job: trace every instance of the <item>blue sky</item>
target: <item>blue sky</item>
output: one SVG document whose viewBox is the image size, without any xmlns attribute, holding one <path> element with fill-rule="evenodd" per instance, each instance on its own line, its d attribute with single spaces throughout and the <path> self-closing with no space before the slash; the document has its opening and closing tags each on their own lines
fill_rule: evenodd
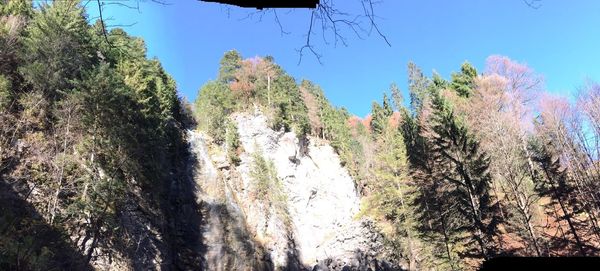
<svg viewBox="0 0 600 271">
<path fill-rule="evenodd" d="M 217 76 L 219 61 L 225 51 L 236 48 L 244 57 L 272 55 L 279 64 L 297 79 L 309 79 L 321 85 L 329 99 L 337 106 L 343 106 L 356 115 L 365 116 L 370 110 L 371 101 L 380 100 L 383 92 L 387 91 L 391 82 L 396 82 L 404 92 L 407 84 L 406 65 L 411 59 L 429 75 L 434 69 L 447 79 L 466 59 L 481 71 L 488 56 L 494 54 L 505 55 L 515 60 L 526 63 L 545 77 L 547 89 L 551 92 L 571 95 L 588 79 L 600 81 L 600 1 L 594 0 L 567 1 L 561 0 L 541 0 L 541 8 L 533 9 L 524 4 L 522 0 L 384 0 L 375 7 L 379 20 L 379 26 L 391 43 L 391 48 L 378 36 L 372 35 L 362 40 L 347 31 L 348 47 L 323 44 L 322 39 L 316 38 L 317 49 L 323 56 L 321 65 L 313 56 L 306 54 L 299 66 L 297 49 L 303 45 L 309 21 L 309 10 L 296 10 L 289 13 L 283 10 L 278 12 L 284 30 L 291 33 L 283 36 L 272 15 L 265 15 L 260 22 L 258 17 L 243 19 L 254 10 L 236 8 L 190 0 L 164 0 L 171 4 L 165 6 L 149 2 L 141 2 L 139 11 L 113 5 L 105 6 L 105 16 L 113 18 L 107 24 L 133 25 L 124 28 L 131 34 L 145 39 L 150 57 L 157 57 L 177 82 L 180 94 L 193 102 L 201 85 Z M 338 0 L 339 9 L 358 11 L 352 3 L 359 0 Z M 97 15 L 97 7 L 94 0 L 87 5 L 90 19 Z"/>
</svg>

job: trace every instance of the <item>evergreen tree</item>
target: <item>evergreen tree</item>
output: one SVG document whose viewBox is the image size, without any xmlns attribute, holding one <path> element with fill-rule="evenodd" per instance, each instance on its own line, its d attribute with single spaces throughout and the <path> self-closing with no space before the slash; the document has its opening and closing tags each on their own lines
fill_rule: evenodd
<svg viewBox="0 0 600 271">
<path fill-rule="evenodd" d="M 174 80 L 171 76 L 167 74 L 158 60 L 155 59 L 150 61 L 149 65 L 150 64 L 153 70 L 153 75 L 154 85 L 156 89 L 156 95 L 158 100 L 159 108 L 159 114 L 163 124 L 171 120 L 178 115 L 179 109 L 179 101 L 177 95 L 176 84 Z"/>
<path fill-rule="evenodd" d="M 413 62 L 408 62 L 408 85 L 410 97 L 410 102 L 411 108 L 413 112 L 419 112 L 423 104 L 424 99 L 427 94 L 427 90 L 430 83 L 428 78 L 424 76 L 420 68 Z"/>
<path fill-rule="evenodd" d="M 281 186 L 274 163 L 269 159 L 264 157 L 260 151 L 255 151 L 252 156 L 252 165 L 250 175 L 253 179 L 254 192 L 256 199 L 264 205 L 269 205 L 278 199 L 274 198 L 279 195 L 280 186 Z"/>
<path fill-rule="evenodd" d="M 214 81 L 206 84 L 200 89 L 195 105 L 199 128 L 206 131 L 218 144 L 222 143 L 225 138 L 226 130 L 224 125 L 230 113 L 232 113 L 235 106 L 235 102 L 229 89 L 225 84 L 221 82 Z"/>
<path fill-rule="evenodd" d="M 225 137 L 227 155 L 230 163 L 235 166 L 238 166 L 241 161 L 239 155 L 241 147 L 241 144 L 238 131 L 236 126 L 233 122 L 228 120 L 226 123 L 226 139 Z"/>
<path fill-rule="evenodd" d="M 300 87 L 300 92 L 301 92 L 303 101 L 307 108 L 307 113 L 311 130 L 311 135 L 319 137 L 323 137 L 323 131 L 322 114 L 323 98 L 316 93 L 317 92 L 323 93 L 320 89 L 317 90 L 318 86 L 316 86 L 311 82 L 306 80 L 302 80 Z"/>
<path fill-rule="evenodd" d="M 22 55 L 25 65 L 21 67 L 20 72 L 27 81 L 34 89 L 42 91 L 46 95 L 55 100 L 60 93 L 71 88 L 70 80 L 81 79 L 81 72 L 88 69 L 96 62 L 91 37 L 84 10 L 77 0 L 67 0 L 63 1 L 55 1 L 52 5 L 42 4 L 41 9 L 35 13 L 26 30 Z"/>
<path fill-rule="evenodd" d="M 488 171 L 489 159 L 486 154 L 479 151 L 479 144 L 468 131 L 467 127 L 457 119 L 451 108 L 438 92 L 432 98 L 432 106 L 434 110 L 432 130 L 433 134 L 431 152 L 436 158 L 436 166 L 440 172 L 440 177 L 448 184 L 447 199 L 452 199 L 457 203 L 455 207 L 463 223 L 460 229 L 469 233 L 471 242 L 476 242 L 478 254 L 487 259 L 495 254 L 496 250 L 493 238 L 497 231 L 497 226 L 500 221 L 498 206 L 490 194 L 491 175 Z"/>
<path fill-rule="evenodd" d="M 274 82 L 273 87 L 274 97 L 272 102 L 275 107 L 273 126 L 275 130 L 283 129 L 286 131 L 294 130 L 298 135 L 302 137 L 310 132 L 310 126 L 308 116 L 308 110 L 301 96 L 300 90 L 293 77 L 286 75 L 279 76 Z"/>
<path fill-rule="evenodd" d="M 235 50 L 231 50 L 226 52 L 222 58 L 220 62 L 220 66 L 219 71 L 218 80 L 224 83 L 230 83 L 234 81 L 236 77 L 235 76 L 236 71 L 241 68 L 242 56 Z"/>
<path fill-rule="evenodd" d="M 375 170 L 375 179 L 373 183 L 372 193 L 367 198 L 368 205 L 363 210 L 370 210 L 370 215 L 383 222 L 391 224 L 391 228 L 386 233 L 389 244 L 393 249 L 396 259 L 406 258 L 410 264 L 409 269 L 418 269 L 417 260 L 420 256 L 419 245 L 416 238 L 416 223 L 414 213 L 416 212 L 413 205 L 414 199 L 413 185 L 409 176 L 407 155 L 405 143 L 400 132 L 391 125 L 387 124 L 378 141 L 378 147 L 377 164 Z"/>
<path fill-rule="evenodd" d="M 390 86 L 390 90 L 394 107 L 399 111 L 403 108 L 404 108 L 403 103 L 404 99 L 402 94 L 396 83 L 392 83 Z"/>
<path fill-rule="evenodd" d="M 7 15 L 12 15 L 23 16 L 29 19 L 33 15 L 34 11 L 33 7 L 32 0 L 2 0 L 0 3 L 0 16 Z"/>
<path fill-rule="evenodd" d="M 383 108 L 383 114 L 388 118 L 392 116 L 393 112 L 392 104 L 387 96 L 388 95 L 384 93 L 383 96 L 383 105 L 382 110 Z"/>
<path fill-rule="evenodd" d="M 446 89 L 450 86 L 449 82 L 442 78 L 440 74 L 434 71 L 431 79 L 431 83 L 428 85 L 427 94 L 426 96 L 432 95 L 430 94 L 441 90 Z"/>
<path fill-rule="evenodd" d="M 5 236 L 25 234 L 20 240 L 15 240 L 19 252 L 7 259 L 5 242 L 0 241 L 0 268 L 41 270 L 54 269 L 85 269 L 84 265 L 76 267 L 65 261 L 72 260 L 61 251 L 68 247 L 74 248 L 73 255 L 80 254 L 77 262 L 88 263 L 94 259 L 100 249 L 110 248 L 121 253 L 134 250 L 128 230 L 133 224 L 123 222 L 122 216 L 131 214 L 131 208 L 160 217 L 169 225 L 175 225 L 170 214 L 163 211 L 180 209 L 178 201 L 169 201 L 169 193 L 173 187 L 174 175 L 180 174 L 174 164 L 183 163 L 185 148 L 180 127 L 172 121 L 182 119 L 174 82 L 156 60 L 147 60 L 143 40 L 130 38 L 122 29 L 111 30 L 106 43 L 101 24 L 89 25 L 80 1 L 70 0 L 36 4 L 34 10 L 31 1 L 18 0 L 0 1 L 0 124 L 0 166 L 3 180 L 24 180 L 23 187 L 36 187 L 37 192 L 22 203 L 23 215 L 35 215 L 36 221 L 25 219 L 18 223 L 36 223 L 56 232 L 56 238 L 45 234 L 43 227 L 28 227 L 27 232 L 0 223 L 0 239 L 5 240 Z M 164 240 L 176 246 L 178 238 L 172 235 L 174 229 L 170 226 L 159 229 Z M 23 142 L 31 152 L 12 151 L 17 142 Z M 57 241 L 66 236 L 65 241 L 77 240 L 76 246 L 66 246 Z"/>
<path fill-rule="evenodd" d="M 415 218 L 417 222 L 418 236 L 423 243 L 423 266 L 452 270 L 463 269 L 458 255 L 461 251 L 458 241 L 460 235 L 458 230 L 460 218 L 453 201 L 448 200 L 448 193 L 451 189 L 449 184 L 444 179 L 442 175 L 443 171 L 437 167 L 441 157 L 438 153 L 431 151 L 434 147 L 431 143 L 431 128 L 417 119 L 420 115 L 412 117 L 407 110 L 403 110 L 403 121 L 399 127 L 402 133 L 408 152 L 411 176 L 414 180 L 415 188 L 415 194 L 413 203 L 415 210 Z"/>
<path fill-rule="evenodd" d="M 453 73 L 452 75 L 451 88 L 456 91 L 458 95 L 464 97 L 468 97 L 472 95 L 475 84 L 475 79 L 477 76 L 477 72 L 475 68 L 468 62 L 464 62 L 461 66 L 461 71 L 458 73 Z"/>
<path fill-rule="evenodd" d="M 378 135 L 382 133 L 388 121 L 387 116 L 386 118 L 386 113 L 379 103 L 375 102 L 372 103 L 371 116 L 372 117 L 370 127 L 371 125 L 371 131 L 372 131 L 374 135 Z"/>
</svg>

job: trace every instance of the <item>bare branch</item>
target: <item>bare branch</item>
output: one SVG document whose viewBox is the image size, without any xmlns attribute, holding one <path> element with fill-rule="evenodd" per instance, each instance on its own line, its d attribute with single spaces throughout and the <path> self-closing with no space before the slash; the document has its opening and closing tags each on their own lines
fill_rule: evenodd
<svg viewBox="0 0 600 271">
<path fill-rule="evenodd" d="M 541 6 L 541 0 L 523 0 L 523 2 L 531 8 L 535 9 L 539 9 Z"/>
<path fill-rule="evenodd" d="M 306 44 L 302 46 L 299 50 L 297 50 L 300 56 L 299 59 L 298 65 L 300 64 L 302 59 L 304 49 L 308 49 L 315 56 L 320 64 L 322 64 L 321 59 L 321 55 L 318 54 L 314 49 L 310 41 L 311 36 L 313 32 L 312 30 L 314 22 L 315 15 L 315 11 L 314 9 L 311 13 L 311 17 L 310 21 L 309 28 L 307 35 Z"/>
<path fill-rule="evenodd" d="M 300 54 L 300 64 L 305 50 L 310 51 L 318 60 L 322 65 L 321 55 L 317 52 L 315 42 L 314 35 L 321 35 L 322 40 L 325 45 L 329 45 L 331 39 L 335 48 L 340 44 L 344 46 L 348 46 L 348 36 L 344 32 L 349 30 L 358 39 L 363 40 L 365 36 L 369 36 L 372 32 L 376 32 L 386 43 L 389 47 L 392 45 L 380 29 L 376 21 L 381 18 L 376 16 L 374 6 L 381 2 L 373 0 L 355 0 L 360 2 L 359 12 L 355 14 L 340 10 L 333 4 L 341 0 L 321 0 L 315 9 L 311 10 L 308 30 L 305 36 L 305 40 L 302 46 L 297 50 Z M 275 8 L 261 9 L 251 12 L 239 20 L 253 19 L 256 17 L 258 22 L 262 22 L 263 17 L 271 13 L 282 34 L 291 34 L 284 30 L 283 24 Z M 294 9 L 288 9 L 287 14 L 291 13 Z"/>
<path fill-rule="evenodd" d="M 280 29 L 280 30 L 282 37 L 285 34 L 289 34 L 289 32 L 284 31 L 283 27 L 281 23 L 277 14 L 277 12 L 274 8 L 272 11 L 273 11 L 275 18 L 276 21 Z"/>
<path fill-rule="evenodd" d="M 383 38 L 386 43 L 391 47 L 391 45 L 386 36 L 382 34 L 378 26 L 375 22 L 375 17 L 372 0 L 365 0 L 360 3 L 362 3 L 365 14 L 370 21 L 370 25 L 372 29 L 374 28 L 377 32 L 381 38 Z M 368 9 L 365 4 L 366 2 L 368 5 Z"/>
<path fill-rule="evenodd" d="M 112 46 L 108 38 L 107 32 L 106 31 L 106 27 L 104 21 L 102 10 L 104 9 L 102 8 L 103 2 L 102 4 L 100 0 L 97 0 L 97 4 L 99 13 L 99 19 L 101 24 L 103 35 L 105 39 L 105 40 L 109 46 L 109 47 L 113 47 Z"/>
<path fill-rule="evenodd" d="M 310 22 L 303 46 L 296 50 L 300 55 L 299 65 L 300 64 L 304 51 L 308 49 L 317 59 L 320 64 L 322 56 L 316 51 L 314 41 L 315 29 L 320 29 L 323 42 L 327 45 L 331 44 L 327 40 L 332 37 L 334 47 L 341 43 L 344 46 L 348 46 L 347 37 L 344 33 L 345 30 L 349 30 L 359 39 L 364 39 L 364 35 L 369 36 L 372 32 L 376 32 L 385 42 L 388 46 L 392 46 L 390 42 L 380 29 L 376 21 L 380 18 L 375 15 L 374 5 L 380 3 L 380 1 L 372 0 L 355 0 L 360 2 L 363 11 L 353 14 L 339 10 L 334 4 L 336 1 L 340 2 L 342 0 L 321 0 L 310 13 Z M 108 38 L 106 20 L 103 16 L 102 11 L 102 7 L 111 5 L 123 7 L 140 11 L 140 0 L 134 0 L 134 5 L 122 0 L 96 0 L 100 15 L 99 19 L 103 27 L 103 36 L 108 43 Z M 276 23 L 282 36 L 291 34 L 285 30 L 277 10 L 274 8 L 259 9 L 258 11 L 248 13 L 245 17 L 239 20 L 254 19 L 256 15 L 258 22 L 262 22 L 265 15 L 272 14 L 274 22 Z M 163 5 L 171 5 L 167 0 L 149 0 L 151 2 Z M 522 0 L 533 7 L 541 0 Z M 221 4 L 222 7 L 226 7 L 227 18 L 230 18 L 230 7 L 226 4 Z M 295 9 L 289 8 L 285 14 L 290 14 Z M 109 27 L 120 26 L 130 26 L 136 23 L 128 25 L 112 25 Z M 87 0 L 86 5 L 93 0 Z M 207 2 L 221 2 L 219 1 L 204 1 Z M 364 29 L 366 25 L 368 25 L 368 30 Z"/>
<path fill-rule="evenodd" d="M 135 23 L 127 24 L 111 24 L 106 26 L 112 28 L 117 27 L 130 27 L 138 24 L 136 23 L 138 22 L 133 22 Z"/>
</svg>

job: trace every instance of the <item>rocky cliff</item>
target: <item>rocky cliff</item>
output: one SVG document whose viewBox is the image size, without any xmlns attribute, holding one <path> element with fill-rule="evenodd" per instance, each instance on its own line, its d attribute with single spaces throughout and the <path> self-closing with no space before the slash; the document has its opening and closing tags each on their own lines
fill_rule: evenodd
<svg viewBox="0 0 600 271">
<path fill-rule="evenodd" d="M 315 138 L 299 139 L 294 132 L 275 131 L 269 128 L 266 117 L 258 112 L 254 113 L 236 113 L 230 117 L 238 129 L 242 148 L 239 166 L 228 163 L 223 147 L 210 144 L 206 134 L 191 129 L 188 134 L 191 149 L 198 162 L 195 174 L 199 201 L 202 207 L 203 221 L 202 238 L 206 247 L 204 267 L 210 270 L 270 270 L 274 269 L 297 270 L 366 270 L 380 270 L 391 269 L 384 260 L 379 258 L 382 254 L 382 238 L 370 220 L 356 218 L 360 207 L 360 200 L 353 181 L 346 169 L 341 166 L 339 158 L 330 145 Z M 273 163 L 276 172 L 278 183 L 269 188 L 277 196 L 267 202 L 258 201 L 253 193 L 255 183 L 252 176 L 252 162 L 257 152 Z"/>
</svg>

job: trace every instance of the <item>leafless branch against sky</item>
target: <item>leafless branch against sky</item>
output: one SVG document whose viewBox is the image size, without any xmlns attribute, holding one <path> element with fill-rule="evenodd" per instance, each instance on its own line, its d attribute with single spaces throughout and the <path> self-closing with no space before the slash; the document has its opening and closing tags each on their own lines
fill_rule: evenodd
<svg viewBox="0 0 600 271">
<path fill-rule="evenodd" d="M 283 5 L 278 1 L 248 1 L 226 0 L 196 0 L 200 2 L 218 3 L 222 4 L 229 18 L 230 8 L 235 6 L 247 8 L 254 8 L 258 10 L 250 11 L 241 20 L 249 19 L 261 21 L 266 17 L 270 17 L 278 27 L 282 36 L 290 34 L 281 19 L 281 15 L 288 15 L 294 10 L 308 7 L 309 15 L 303 44 L 297 50 L 299 57 L 298 65 L 300 64 L 305 54 L 312 54 L 322 65 L 322 55 L 319 51 L 315 37 L 320 35 L 322 41 L 326 46 L 331 44 L 335 47 L 339 45 L 348 46 L 349 35 L 362 40 L 373 33 L 380 37 L 388 46 L 392 45 L 377 21 L 382 18 L 377 16 L 376 7 L 382 0 L 354 0 L 355 10 L 348 10 L 339 8 L 340 0 L 302 0 L 288 1 Z M 104 28 L 116 26 L 106 24 L 107 19 L 103 12 L 105 7 L 114 6 L 122 7 L 136 10 L 140 13 L 140 0 L 88 0 L 83 3 L 85 7 L 91 2 L 96 2 L 99 14 L 99 20 Z M 537 9 L 541 7 L 543 0 L 521 0 L 530 8 Z M 170 5 L 169 0 L 146 0 L 161 5 Z M 106 31 L 104 31 L 105 40 L 109 43 Z"/>
</svg>

